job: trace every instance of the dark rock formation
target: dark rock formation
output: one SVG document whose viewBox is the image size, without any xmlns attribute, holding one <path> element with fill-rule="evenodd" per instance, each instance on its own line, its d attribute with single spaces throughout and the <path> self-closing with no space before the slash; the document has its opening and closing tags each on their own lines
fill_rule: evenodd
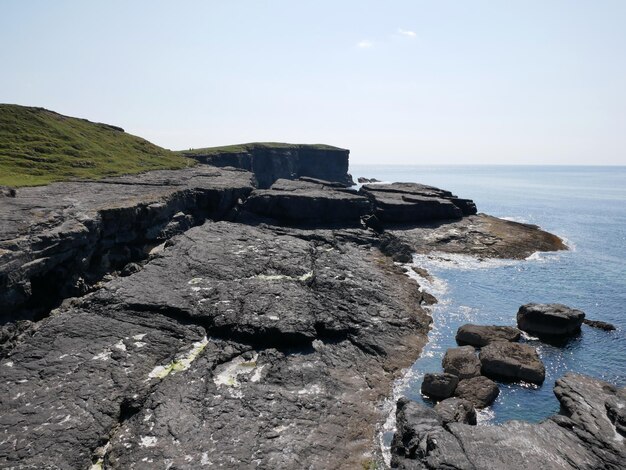
<svg viewBox="0 0 626 470">
<path fill-rule="evenodd" d="M 461 379 L 465 379 L 475 377 L 481 375 L 481 363 L 479 359 L 476 355 L 475 350 L 472 346 L 463 346 L 456 348 L 451 348 L 447 350 L 442 361 L 442 366 L 445 372 L 451 374 L 455 375 Z"/>
<path fill-rule="evenodd" d="M 472 403 L 466 400 L 458 398 L 448 398 L 435 405 L 434 409 L 440 417 L 444 426 L 451 423 L 457 422 L 471 425 L 475 425 L 477 422 L 476 412 Z"/>
<path fill-rule="evenodd" d="M 607 331 L 612 331 L 616 330 L 616 327 L 612 324 L 607 322 L 595 320 L 591 320 L 584 318 L 583 323 L 591 327 L 601 329 Z"/>
<path fill-rule="evenodd" d="M 328 146 L 272 144 L 247 144 L 234 150 L 226 148 L 222 151 L 211 149 L 183 152 L 185 156 L 198 160 L 199 162 L 219 167 L 231 167 L 243 169 L 253 172 L 260 188 L 268 188 L 279 178 L 296 179 L 301 176 L 310 177 L 323 180 L 339 182 L 348 185 L 354 184 L 351 177 L 348 173 L 349 150 Z"/>
<path fill-rule="evenodd" d="M 466 400 L 473 404 L 477 408 L 483 408 L 489 406 L 498 396 L 500 391 L 498 385 L 487 377 L 481 376 L 460 380 L 455 391 L 455 395 L 459 398 Z"/>
<path fill-rule="evenodd" d="M 344 226 L 359 226 L 362 217 L 371 212 L 370 203 L 366 198 L 349 191 L 341 190 L 336 187 L 307 181 L 295 181 L 279 179 L 272 185 L 270 189 L 253 191 L 242 207 L 242 211 L 279 221 L 284 223 L 333 224 L 340 223 Z"/>
<path fill-rule="evenodd" d="M 569 373 L 557 381 L 554 391 L 561 404 L 562 413 L 537 424 L 514 421 L 495 426 L 472 426 L 460 423 L 451 423 L 444 427 L 439 416 L 433 411 L 415 403 L 404 400 L 398 403 L 397 420 L 398 424 L 392 447 L 392 467 L 406 469 L 457 469 L 461 470 L 490 469 L 524 470 L 533 468 L 549 470 L 620 470 L 626 458 L 623 429 L 616 426 L 611 409 L 626 409 L 626 398 L 625 389 L 619 390 L 606 382 L 576 374 Z"/>
<path fill-rule="evenodd" d="M 455 375 L 447 373 L 426 373 L 421 386 L 421 393 L 436 400 L 442 400 L 452 396 L 459 381 L 459 378 Z"/>
<path fill-rule="evenodd" d="M 107 180 L 55 183 L 47 186 L 20 188 L 14 198 L 2 198 L 0 209 L 0 323 L 21 318 L 31 319 L 52 307 L 63 298 L 84 294 L 88 286 L 110 271 L 123 268 L 128 262 L 146 257 L 148 250 L 168 238 L 210 218 L 224 218 L 240 199 L 247 196 L 252 190 L 250 173 L 197 166 L 186 170 L 172 171 L 156 171 L 140 175 L 112 178 Z"/>
<path fill-rule="evenodd" d="M 458 328 L 456 335 L 456 340 L 459 345 L 469 345 L 481 347 L 495 341 L 519 341 L 520 337 L 520 331 L 516 328 L 505 326 L 492 326 L 465 324 Z"/>
<path fill-rule="evenodd" d="M 416 358 L 425 341 L 429 318 L 419 307 L 421 295 L 416 284 L 375 248 L 340 242 L 328 231 L 315 231 L 315 241 L 266 229 L 225 222 L 209 222 L 169 241 L 164 249 L 138 272 L 106 283 L 102 288 L 36 324 L 34 333 L 18 343 L 0 364 L 3 379 L 0 384 L 0 466 L 86 468 L 106 449 L 104 468 L 131 468 L 134 462 L 170 462 L 180 468 L 211 466 L 246 467 L 262 462 L 267 468 L 360 468 L 364 453 L 370 452 L 376 425 L 383 418 L 377 402 L 388 393 L 394 378 Z"/>
<path fill-rule="evenodd" d="M 543 383 L 545 379 L 545 368 L 534 347 L 526 344 L 521 344 L 501 341 L 491 343 L 481 349 L 479 356 L 483 374 L 491 378 L 515 381 L 519 380 L 539 384 Z"/>
<path fill-rule="evenodd" d="M 361 184 L 368 183 L 376 183 L 381 182 L 375 178 L 358 177 L 357 182 Z"/>
<path fill-rule="evenodd" d="M 532 334 L 539 336 L 570 336 L 579 332 L 585 316 L 584 312 L 566 306 L 561 304 L 544 304 L 530 303 L 520 307 L 517 314 L 517 324 L 520 329 Z"/>
</svg>

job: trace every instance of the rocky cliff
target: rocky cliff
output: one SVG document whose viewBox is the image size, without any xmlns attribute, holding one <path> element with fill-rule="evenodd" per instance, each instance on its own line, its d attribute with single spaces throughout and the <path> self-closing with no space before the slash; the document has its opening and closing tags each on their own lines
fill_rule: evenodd
<svg viewBox="0 0 626 470">
<path fill-rule="evenodd" d="M 192 150 L 180 152 L 185 156 L 203 163 L 219 167 L 233 167 L 247 170 L 253 172 L 260 188 L 268 188 L 279 178 L 294 179 L 303 176 L 344 183 L 346 185 L 354 185 L 352 179 L 348 173 L 349 150 L 323 145 L 286 144 L 276 143 L 255 143 L 242 145 Z"/>
<path fill-rule="evenodd" d="M 201 165 L 183 170 L 154 172 L 93 182 L 69 182 L 3 192 L 0 198 L 0 317 L 2 321 L 0 375 L 0 466 L 7 468 L 213 468 L 365 468 L 379 461 L 373 435 L 385 416 L 379 404 L 390 394 L 393 381 L 419 356 L 431 321 L 424 306 L 433 300 L 393 261 L 408 262 L 417 250 L 453 249 L 488 256 L 519 255 L 537 242 L 545 249 L 562 249 L 561 240 L 534 227 L 515 224 L 502 228 L 485 215 L 475 215 L 474 204 L 441 190 L 413 184 L 355 192 L 331 181 L 278 179 L 267 189 L 254 188 L 252 172 Z"/>
</svg>

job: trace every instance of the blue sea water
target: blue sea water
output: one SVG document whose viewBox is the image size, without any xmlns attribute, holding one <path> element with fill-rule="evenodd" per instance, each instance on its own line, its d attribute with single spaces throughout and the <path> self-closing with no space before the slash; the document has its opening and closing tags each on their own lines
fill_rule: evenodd
<svg viewBox="0 0 626 470">
<path fill-rule="evenodd" d="M 535 224 L 563 238 L 572 249 L 566 252 L 536 254 L 523 261 L 479 261 L 465 256 L 421 256 L 416 258 L 416 264 L 425 268 L 434 276 L 434 280 L 417 279 L 425 290 L 429 290 L 441 301 L 432 310 L 434 323 L 422 355 L 398 386 L 398 393 L 420 401 L 424 400 L 419 391 L 424 372 L 441 371 L 441 360 L 447 348 L 456 346 L 454 336 L 458 327 L 465 323 L 515 325 L 518 306 L 530 302 L 558 302 L 583 310 L 589 318 L 613 323 L 618 331 L 606 332 L 583 325 L 582 333 L 562 346 L 552 346 L 530 338 L 523 340 L 537 347 L 546 368 L 546 380 L 541 387 L 516 384 L 500 384 L 501 394 L 493 405 L 479 414 L 480 423 L 520 419 L 537 422 L 557 412 L 560 407 L 552 391 L 555 380 L 570 370 L 600 378 L 620 386 L 626 386 L 626 167 L 502 166 L 412 166 L 352 165 L 352 176 L 374 177 L 384 181 L 418 182 L 443 188 L 475 201 L 479 211 L 503 218 Z"/>
</svg>

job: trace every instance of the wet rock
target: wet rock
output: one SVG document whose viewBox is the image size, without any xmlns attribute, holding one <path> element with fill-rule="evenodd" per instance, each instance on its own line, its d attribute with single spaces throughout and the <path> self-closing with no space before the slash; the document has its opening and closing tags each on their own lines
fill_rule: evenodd
<svg viewBox="0 0 626 470">
<path fill-rule="evenodd" d="M 616 330 L 616 327 L 612 324 L 607 322 L 595 320 L 591 320 L 584 318 L 583 323 L 591 327 L 601 329 L 605 331 L 612 331 Z"/>
<path fill-rule="evenodd" d="M 341 191 L 329 186 L 303 181 L 295 181 L 279 179 L 268 190 L 255 190 L 245 202 L 242 209 L 245 212 L 272 219 L 280 222 L 295 224 L 301 223 L 318 224 L 327 224 L 340 223 L 345 226 L 358 226 L 362 217 L 371 212 L 369 200 L 350 191 Z"/>
<path fill-rule="evenodd" d="M 579 332 L 585 316 L 584 312 L 566 306 L 561 304 L 544 304 L 530 303 L 520 307 L 517 314 L 517 324 L 520 329 L 529 333 L 539 336 L 570 336 Z"/>
<path fill-rule="evenodd" d="M 473 425 L 477 424 L 476 413 L 472 402 L 461 398 L 448 398 L 435 405 L 434 409 L 440 416 L 444 426 L 448 424 L 456 422 Z M 467 379 L 466 382 L 475 379 Z"/>
<path fill-rule="evenodd" d="M 375 178 L 358 177 L 357 182 L 362 184 L 367 183 L 376 183 L 381 182 Z"/>
<path fill-rule="evenodd" d="M 526 344 L 522 344 L 506 342 L 493 342 L 482 348 L 479 355 L 483 374 L 491 378 L 515 381 L 519 380 L 539 384 L 543 383 L 545 376 L 545 368 L 534 347 Z"/>
<path fill-rule="evenodd" d="M 460 381 L 455 391 L 455 395 L 459 398 L 466 400 L 473 404 L 477 408 L 484 408 L 490 405 L 498 396 L 500 392 L 498 385 L 493 381 L 483 376 L 479 376 Z"/>
<path fill-rule="evenodd" d="M 459 381 L 458 376 L 446 373 L 426 373 L 421 386 L 421 393 L 436 400 L 442 400 L 452 396 Z"/>
<path fill-rule="evenodd" d="M 456 335 L 456 340 L 459 345 L 469 345 L 481 347 L 495 341 L 519 341 L 520 337 L 520 331 L 516 328 L 505 326 L 492 326 L 465 324 L 458 328 Z"/>
<path fill-rule="evenodd" d="M 475 352 L 474 346 L 463 346 L 456 348 L 451 348 L 447 350 L 442 361 L 442 366 L 445 372 L 457 376 L 460 380 L 475 377 L 481 375 L 481 363 Z"/>
<path fill-rule="evenodd" d="M 424 407 L 415 403 L 404 403 L 402 407 L 398 406 L 397 417 L 399 425 L 392 446 L 392 468 L 407 468 L 504 469 L 521 470 L 531 468 L 539 468 L 548 470 L 609 469 L 615 470 L 623 467 L 626 451 L 622 437 L 618 435 L 605 406 L 606 402 L 615 402 L 626 408 L 623 391 L 605 382 L 585 376 L 569 373 L 557 381 L 554 390 L 562 408 L 562 413 L 540 423 L 532 424 L 519 421 L 511 421 L 498 425 L 472 426 L 460 423 L 450 423 L 445 427 Z"/>
</svg>

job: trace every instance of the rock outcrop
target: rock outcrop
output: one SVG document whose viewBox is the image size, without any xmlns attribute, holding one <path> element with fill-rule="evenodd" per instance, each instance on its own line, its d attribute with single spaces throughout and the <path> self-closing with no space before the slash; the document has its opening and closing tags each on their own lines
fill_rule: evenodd
<svg viewBox="0 0 626 470">
<path fill-rule="evenodd" d="M 527 344 L 521 344 L 501 341 L 499 342 L 493 342 L 482 348 L 479 355 L 482 373 L 487 377 L 512 381 L 516 381 L 520 380 L 537 384 L 541 384 L 545 379 L 545 368 L 543 363 L 539 357 L 535 348 Z"/>
<path fill-rule="evenodd" d="M 455 390 L 456 397 L 470 402 L 477 408 L 483 408 L 489 406 L 498 396 L 500 392 L 498 385 L 493 381 L 484 376 L 479 376 L 466 379 L 460 381 Z"/>
<path fill-rule="evenodd" d="M 18 343 L 0 364 L 3 379 L 0 388 L 0 462 L 1 466 L 86 468 L 105 451 L 104 468 L 140 468 L 141 462 L 172 462 L 175 467 L 228 466 L 255 466 L 261 461 L 266 468 L 316 468 L 357 467 L 370 450 L 376 424 L 383 418 L 377 401 L 388 394 L 393 379 L 416 358 L 425 341 L 429 318 L 419 307 L 419 287 L 377 249 L 339 241 L 329 232 L 315 231 L 316 241 L 265 229 L 224 222 L 209 222 L 169 241 L 165 249 L 138 272 L 109 281 L 101 289 L 59 309 L 52 316 L 36 324 L 33 334 Z"/>
<path fill-rule="evenodd" d="M 296 179 L 303 176 L 324 180 L 340 182 L 346 185 L 353 185 L 352 177 L 348 174 L 349 150 L 325 145 L 274 144 L 270 143 L 259 143 L 219 148 L 213 148 L 185 151 L 181 153 L 186 156 L 197 160 L 202 163 L 218 167 L 232 167 L 251 171 L 255 175 L 259 188 L 269 188 L 277 179 Z"/>
<path fill-rule="evenodd" d="M 435 411 L 405 399 L 398 402 L 397 416 L 397 430 L 392 443 L 392 468 L 409 469 L 433 469 L 452 468 L 461 470 L 492 469 L 524 470 L 531 468 L 550 470 L 614 470 L 621 469 L 626 458 L 626 450 L 624 429 L 614 417 L 613 410 L 626 408 L 626 390 L 617 388 L 603 381 L 576 374 L 568 373 L 556 382 L 554 392 L 561 405 L 562 412 L 536 425 L 519 421 L 511 421 L 498 425 L 474 426 L 461 423 L 450 423 L 444 426 L 441 418 Z"/>
<path fill-rule="evenodd" d="M 376 217 L 386 224 L 417 224 L 437 220 L 459 219 L 465 215 L 476 214 L 476 207 L 472 201 L 458 198 L 451 193 L 434 187 L 411 183 L 394 183 L 390 184 L 366 184 L 361 187 L 359 192 L 365 195 L 371 200 L 374 207 Z"/>
<path fill-rule="evenodd" d="M 226 217 L 240 199 L 245 198 L 253 189 L 250 173 L 199 166 L 177 171 L 155 171 L 144 174 L 91 181 L 56 183 L 46 186 L 19 188 L 14 197 L 1 199 L 0 209 L 0 322 L 35 318 L 64 298 L 81 295 L 107 272 L 122 268 L 129 262 L 145 258 L 151 248 L 209 218 L 218 219 Z"/>
<path fill-rule="evenodd" d="M 517 316 L 517 324 L 520 329 L 527 332 L 538 336 L 559 337 L 571 336 L 579 332 L 585 316 L 584 312 L 566 306 L 562 304 L 543 304 L 531 303 L 520 306 Z"/>
<path fill-rule="evenodd" d="M 442 361 L 442 366 L 445 373 L 456 375 L 460 380 L 479 376 L 481 373 L 481 363 L 479 359 L 476 355 L 475 350 L 472 346 L 463 346 L 461 347 L 448 349 L 445 354 Z"/>
<path fill-rule="evenodd" d="M 324 225 L 325 224 L 340 224 L 344 226 L 360 226 L 361 218 L 372 211 L 368 199 L 353 192 L 337 187 L 331 183 L 324 182 L 298 181 L 279 179 L 268 189 L 255 190 L 245 202 L 242 211 L 283 223 Z"/>
<path fill-rule="evenodd" d="M 482 347 L 495 341 L 511 341 L 509 342 L 519 341 L 521 332 L 516 328 L 505 326 L 492 326 L 465 324 L 458 328 L 456 335 L 456 340 L 459 345 L 470 345 L 478 347 Z"/>
</svg>

